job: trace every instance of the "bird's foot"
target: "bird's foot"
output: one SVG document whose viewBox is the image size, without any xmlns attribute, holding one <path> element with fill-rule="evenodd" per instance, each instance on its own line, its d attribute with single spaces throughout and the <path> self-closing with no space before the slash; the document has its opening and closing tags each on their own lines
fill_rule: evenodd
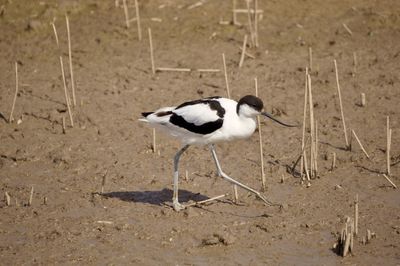
<svg viewBox="0 0 400 266">
<path fill-rule="evenodd" d="M 179 212 L 181 210 L 185 209 L 185 206 L 181 204 L 176 200 L 177 201 L 173 201 L 173 207 L 175 211 Z"/>
</svg>

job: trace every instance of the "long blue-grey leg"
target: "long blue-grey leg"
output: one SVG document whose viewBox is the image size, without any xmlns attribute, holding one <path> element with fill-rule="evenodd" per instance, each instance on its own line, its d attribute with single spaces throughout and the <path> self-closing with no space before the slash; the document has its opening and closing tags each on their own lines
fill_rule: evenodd
<svg viewBox="0 0 400 266">
<path fill-rule="evenodd" d="M 217 157 L 214 145 L 212 143 L 210 146 L 211 153 L 217 168 L 218 174 L 228 181 L 248 191 L 253 193 L 268 205 L 277 205 L 273 203 L 272 203 L 268 200 L 259 192 L 241 183 L 230 177 L 226 174 L 223 172 Z"/>
<path fill-rule="evenodd" d="M 182 204 L 179 203 L 178 196 L 178 188 L 179 170 L 178 172 L 179 166 L 179 160 L 182 154 L 188 149 L 189 145 L 185 145 L 177 152 L 174 158 L 174 169 L 173 188 L 173 206 L 176 212 L 185 208 Z"/>
</svg>

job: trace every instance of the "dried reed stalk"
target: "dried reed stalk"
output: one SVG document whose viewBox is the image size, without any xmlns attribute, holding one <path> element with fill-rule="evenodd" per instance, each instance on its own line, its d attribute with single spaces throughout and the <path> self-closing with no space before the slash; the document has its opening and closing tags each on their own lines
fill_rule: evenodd
<svg viewBox="0 0 400 266">
<path fill-rule="evenodd" d="M 308 83 L 308 87 L 309 105 L 310 125 L 311 140 L 310 149 L 310 176 L 313 177 L 315 173 L 315 167 L 314 165 L 315 161 L 314 156 L 315 158 L 315 124 L 313 108 L 312 88 L 311 83 L 311 77 L 309 73 L 307 77 Z"/>
<path fill-rule="evenodd" d="M 139 1 L 135 0 L 135 6 L 136 18 L 138 34 L 138 40 L 141 41 L 142 39 L 142 35 L 140 19 L 139 6 L 138 2 Z"/>
<path fill-rule="evenodd" d="M 234 201 L 235 203 L 239 203 L 239 198 L 237 186 L 235 183 L 233 186 L 234 197 Z"/>
<path fill-rule="evenodd" d="M 214 197 L 204 200 L 192 203 L 185 205 L 185 207 L 189 207 L 198 205 L 207 203 L 213 201 L 220 199 L 230 194 L 223 194 L 215 197 Z"/>
<path fill-rule="evenodd" d="M 54 33 L 57 46 L 59 49 L 59 40 L 58 35 L 55 24 L 53 23 L 51 23 L 51 24 L 53 28 Z"/>
<path fill-rule="evenodd" d="M 19 63 L 15 62 L 15 77 L 16 83 L 15 92 L 14 96 L 11 110 L 8 123 L 9 122 L 10 123 L 14 120 L 13 115 L 14 110 L 17 97 L 19 88 L 18 75 L 18 64 Z"/>
<path fill-rule="evenodd" d="M 248 13 L 247 11 L 248 17 L 248 24 L 251 40 L 252 47 L 256 46 L 255 45 L 255 41 L 254 30 L 253 28 L 251 15 L 249 2 L 250 1 L 246 0 L 246 2 Z"/>
<path fill-rule="evenodd" d="M 63 82 L 65 95 L 66 102 L 69 115 L 71 126 L 72 127 L 74 126 L 73 121 L 72 113 L 71 111 L 70 104 L 70 100 L 68 94 L 66 82 L 64 68 L 63 63 L 62 56 L 60 56 L 60 63 L 62 75 Z"/>
<path fill-rule="evenodd" d="M 354 130 L 351 130 L 355 138 L 363 152 L 366 156 L 369 160 L 370 158 L 368 154 L 364 148 L 362 144 L 359 139 Z"/>
<path fill-rule="evenodd" d="M 309 53 L 309 68 L 311 72 L 313 69 L 313 64 L 312 51 L 312 47 L 309 47 L 308 51 Z"/>
<path fill-rule="evenodd" d="M 28 206 L 31 206 L 32 204 L 34 189 L 33 185 L 31 188 L 30 195 L 28 203 Z"/>
<path fill-rule="evenodd" d="M 345 29 L 349 34 L 351 37 L 353 34 L 353 33 L 349 27 L 344 23 L 342 23 L 342 24 Z"/>
<path fill-rule="evenodd" d="M 152 133 L 153 139 L 152 137 L 153 141 L 152 148 L 153 149 L 153 153 L 156 153 L 157 152 L 156 139 L 156 132 L 155 128 L 152 129 Z"/>
<path fill-rule="evenodd" d="M 6 190 L 5 195 L 6 206 L 10 206 L 11 204 L 11 198 L 8 192 Z"/>
<path fill-rule="evenodd" d="M 225 56 L 224 52 L 223 54 L 222 52 L 222 58 L 224 70 L 225 81 L 226 85 L 227 97 L 230 98 L 231 98 L 230 96 L 230 92 L 228 80 L 227 71 Z"/>
<path fill-rule="evenodd" d="M 247 14 L 249 12 L 248 9 L 234 9 L 233 12 L 237 14 L 240 13 L 238 14 L 242 13 L 246 13 Z M 264 11 L 259 9 L 255 11 L 254 9 L 250 9 L 250 13 L 253 14 L 255 13 L 260 14 L 264 13 Z"/>
<path fill-rule="evenodd" d="M 334 151 L 332 154 L 332 160 L 331 171 L 333 171 L 336 167 L 336 154 Z"/>
<path fill-rule="evenodd" d="M 318 141 L 318 122 L 319 121 L 315 120 L 315 136 L 314 153 L 314 165 L 315 177 L 318 177 Z"/>
<path fill-rule="evenodd" d="M 219 69 L 195 69 L 195 71 L 199 72 L 203 72 L 203 73 L 205 72 L 214 73 L 222 71 Z"/>
<path fill-rule="evenodd" d="M 239 64 L 239 68 L 241 68 L 243 64 L 245 56 L 247 43 L 247 37 L 248 39 L 247 33 L 244 37 L 242 49 L 240 50 L 242 50 Z"/>
<path fill-rule="evenodd" d="M 250 58 L 255 59 L 256 57 L 252 54 L 246 51 L 245 52 L 245 56 L 249 57 Z M 237 47 L 239 48 L 242 53 L 243 49 L 241 46 L 240 46 Z"/>
<path fill-rule="evenodd" d="M 397 189 L 397 187 L 394 182 L 392 182 L 390 178 L 385 174 L 383 174 L 383 175 L 392 186 Z"/>
<path fill-rule="evenodd" d="M 358 224 L 359 212 L 359 208 L 358 204 L 359 204 L 358 198 L 358 194 L 356 194 L 354 205 L 354 235 L 358 236 Z"/>
<path fill-rule="evenodd" d="M 390 156 L 391 134 L 390 123 L 390 119 L 388 115 L 387 117 L 387 127 L 386 125 L 387 141 L 386 153 L 387 161 L 387 175 L 391 176 L 390 165 Z"/>
<path fill-rule="evenodd" d="M 175 68 L 163 67 L 159 67 L 154 70 L 158 71 L 175 72 L 190 72 L 193 71 L 189 68 Z"/>
<path fill-rule="evenodd" d="M 305 146 L 305 135 L 306 123 L 307 105 L 308 87 L 308 68 L 306 68 L 305 82 L 304 99 L 303 118 L 302 136 L 301 149 L 302 151 L 301 156 L 300 175 L 303 181 L 304 177 L 304 173 L 303 175 L 304 169 L 304 162 L 303 153 Z"/>
<path fill-rule="evenodd" d="M 366 105 L 366 97 L 365 93 L 361 93 L 360 96 L 360 106 L 363 107 Z"/>
<path fill-rule="evenodd" d="M 152 74 L 154 75 L 156 71 L 155 68 L 154 58 L 153 47 L 152 37 L 151 28 L 148 28 L 149 41 L 150 51 L 150 57 L 152 70 Z"/>
<path fill-rule="evenodd" d="M 254 12 L 254 31 L 255 47 L 258 47 L 259 46 L 258 37 L 258 16 L 256 12 Z M 258 0 L 254 0 L 254 10 L 258 10 Z"/>
<path fill-rule="evenodd" d="M 261 170 L 262 186 L 263 190 L 267 189 L 266 188 L 266 179 L 264 167 L 263 145 L 262 140 L 262 131 L 260 118 L 261 117 L 257 116 L 258 129 L 259 135 L 259 141 L 260 159 Z M 255 79 L 254 77 L 255 88 L 255 92 L 257 98 L 258 96 L 258 81 L 257 77 Z"/>
<path fill-rule="evenodd" d="M 341 115 L 343 126 L 344 135 L 345 137 L 346 149 L 349 149 L 349 143 L 348 139 L 346 126 L 344 116 L 343 106 L 342 102 L 341 93 L 339 82 L 339 78 L 337 64 L 336 60 L 334 59 L 335 72 L 336 76 L 336 81 L 338 93 L 340 107 Z"/>
<path fill-rule="evenodd" d="M 66 127 L 65 116 L 62 116 L 62 133 L 65 134 L 66 132 Z"/>
<path fill-rule="evenodd" d="M 311 185 L 310 180 L 310 175 L 308 170 L 308 166 L 306 152 L 305 148 L 303 152 L 304 164 L 304 168 L 306 173 L 307 181 L 308 181 L 307 186 L 308 188 Z"/>
<path fill-rule="evenodd" d="M 76 106 L 75 86 L 74 75 L 73 73 L 72 58 L 71 44 L 70 31 L 69 20 L 67 15 L 65 15 L 66 21 L 67 30 L 68 44 L 69 59 L 70 75 L 71 81 L 72 93 L 73 105 Z"/>
<path fill-rule="evenodd" d="M 233 25 L 238 25 L 237 18 L 237 12 L 235 12 L 237 4 L 237 0 L 233 0 L 232 6 L 233 5 L 232 13 L 232 17 Z"/>
<path fill-rule="evenodd" d="M 129 18 L 128 9 L 126 2 L 126 0 L 123 0 L 123 5 L 125 17 L 126 25 L 127 28 L 131 27 L 130 26 L 130 22 Z"/>
</svg>

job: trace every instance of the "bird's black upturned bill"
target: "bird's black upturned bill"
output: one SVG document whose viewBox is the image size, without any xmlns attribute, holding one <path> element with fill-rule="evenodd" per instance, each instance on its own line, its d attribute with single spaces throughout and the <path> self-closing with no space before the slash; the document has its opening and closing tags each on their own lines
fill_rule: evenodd
<svg viewBox="0 0 400 266">
<path fill-rule="evenodd" d="M 266 112 L 262 112 L 261 114 L 267 117 L 280 124 L 287 127 L 297 127 L 300 125 L 295 125 L 289 124 L 282 122 L 279 120 L 275 118 L 270 114 Z"/>
</svg>

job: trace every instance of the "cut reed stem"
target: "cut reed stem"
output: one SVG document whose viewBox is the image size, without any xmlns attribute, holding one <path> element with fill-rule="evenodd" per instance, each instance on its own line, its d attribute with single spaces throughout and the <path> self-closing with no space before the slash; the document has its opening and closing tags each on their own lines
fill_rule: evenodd
<svg viewBox="0 0 400 266">
<path fill-rule="evenodd" d="M 366 105 L 366 97 L 365 93 L 361 93 L 360 98 L 360 106 L 363 107 Z"/>
<path fill-rule="evenodd" d="M 227 69 L 226 64 L 225 55 L 226 54 L 222 53 L 222 57 L 224 72 L 226 86 L 227 96 L 230 100 L 231 97 L 230 96 L 229 81 L 228 83 Z"/>
<path fill-rule="evenodd" d="M 236 184 L 233 185 L 234 197 L 234 201 L 235 203 L 239 203 L 239 198 L 237 186 Z"/>
<path fill-rule="evenodd" d="M 359 139 L 354 130 L 352 130 L 352 132 L 356 140 L 363 152 L 366 156 L 369 160 L 370 158 L 368 154 L 364 148 L 362 144 Z"/>
<path fill-rule="evenodd" d="M 251 15 L 249 1 L 246 0 L 246 2 L 248 13 L 247 11 L 248 17 L 248 24 L 250 35 L 252 47 L 256 46 L 255 45 L 254 29 L 253 28 Z"/>
<path fill-rule="evenodd" d="M 63 63 L 62 56 L 60 56 L 60 63 L 62 75 L 63 82 L 65 95 L 66 102 L 69 115 L 71 126 L 72 127 L 74 126 L 73 121 L 73 119 L 70 104 L 70 100 L 68 94 L 66 82 L 64 68 Z"/>
<path fill-rule="evenodd" d="M 241 68 L 243 64 L 245 56 L 247 43 L 247 37 L 248 39 L 247 33 L 244 37 L 242 49 L 240 50 L 242 50 L 240 59 L 239 64 L 239 68 Z"/>
<path fill-rule="evenodd" d="M 28 203 L 28 206 L 31 206 L 32 204 L 34 189 L 33 185 L 31 188 L 30 195 Z"/>
<path fill-rule="evenodd" d="M 15 92 L 14 96 L 11 110 L 8 123 L 9 122 L 10 123 L 14 120 L 13 115 L 14 110 L 17 97 L 19 88 L 18 75 L 18 64 L 19 63 L 15 62 L 15 79 L 16 83 Z"/>
<path fill-rule="evenodd" d="M 136 18 L 138 34 L 138 40 L 141 41 L 142 39 L 142 35 L 140 19 L 139 6 L 138 2 L 139 1 L 135 0 L 135 6 Z"/>
<path fill-rule="evenodd" d="M 255 11 L 254 13 L 254 35 L 255 47 L 258 47 L 259 46 L 258 39 L 258 15 Z M 254 10 L 258 10 L 258 0 L 254 0 Z"/>
<path fill-rule="evenodd" d="M 6 190 L 5 195 L 6 206 L 10 206 L 11 204 L 11 198 L 8 192 Z"/>
<path fill-rule="evenodd" d="M 303 153 L 304 163 L 304 167 L 308 183 L 307 182 L 307 186 L 308 188 L 311 184 L 310 183 L 310 175 L 308 170 L 308 166 L 306 154 L 306 150 L 304 148 Z"/>
<path fill-rule="evenodd" d="M 245 57 L 246 56 L 250 58 L 255 59 L 256 58 L 253 54 L 249 53 L 246 49 L 245 53 Z M 240 46 L 237 47 L 239 48 L 242 53 L 243 49 L 241 46 Z"/>
<path fill-rule="evenodd" d="M 342 24 L 345 29 L 349 34 L 351 37 L 353 34 L 353 33 L 349 27 L 344 23 L 342 23 Z"/>
<path fill-rule="evenodd" d="M 129 28 L 130 26 L 130 22 L 129 18 L 128 9 L 126 2 L 126 0 L 123 0 L 124 16 L 125 14 L 126 27 Z"/>
<path fill-rule="evenodd" d="M 51 23 L 54 33 L 57 46 L 59 49 L 59 40 L 58 35 L 55 24 L 53 23 Z"/>
<path fill-rule="evenodd" d="M 383 174 L 383 175 L 386 179 L 393 187 L 397 189 L 397 187 L 395 183 L 393 182 L 392 181 L 386 174 Z"/>
<path fill-rule="evenodd" d="M 390 120 L 389 116 L 387 116 L 386 123 L 387 142 L 386 152 L 387 162 L 387 175 L 389 176 L 391 175 L 390 166 L 390 157 L 391 133 L 390 124 Z"/>
<path fill-rule="evenodd" d="M 309 53 L 308 52 L 309 56 L 309 68 L 311 72 L 313 69 L 313 64 L 312 51 L 312 47 L 309 47 L 308 51 Z"/>
<path fill-rule="evenodd" d="M 264 167 L 263 145 L 262 138 L 262 131 L 260 118 L 261 117 L 257 116 L 258 129 L 259 135 L 259 141 L 260 159 L 261 172 L 262 186 L 263 190 L 267 189 L 266 188 L 266 179 Z M 258 81 L 257 77 L 255 79 L 254 77 L 255 90 L 255 94 L 257 98 L 258 96 Z"/>
<path fill-rule="evenodd" d="M 233 12 L 237 14 L 244 13 L 248 14 L 247 13 L 249 12 L 248 9 L 234 9 Z M 255 11 L 254 9 L 250 9 L 250 13 L 253 14 L 255 13 L 260 14 L 264 13 L 264 11 L 260 9 L 259 9 Z"/>
<path fill-rule="evenodd" d="M 66 132 L 66 127 L 65 116 L 62 116 L 62 133 L 65 134 Z"/>
<path fill-rule="evenodd" d="M 341 91 L 339 83 L 339 78 L 337 64 L 336 60 L 334 58 L 334 64 L 336 77 L 336 81 L 338 93 L 340 107 L 341 115 L 343 126 L 344 135 L 345 137 L 346 149 L 349 149 L 349 143 L 348 139 L 346 126 L 344 116 L 343 106 L 342 102 Z"/>
<path fill-rule="evenodd" d="M 304 99 L 303 118 L 302 136 L 301 149 L 302 150 L 301 155 L 300 174 L 302 181 L 304 178 L 304 173 L 303 175 L 304 169 L 304 162 L 303 153 L 305 146 L 305 136 L 306 122 L 307 106 L 308 86 L 308 69 L 306 66 L 305 78 L 305 82 Z"/>
<path fill-rule="evenodd" d="M 73 105 L 76 106 L 75 86 L 74 75 L 73 73 L 72 58 L 71 40 L 70 33 L 69 19 L 67 15 L 65 15 L 66 21 L 67 30 L 68 44 L 69 62 L 70 73 L 71 83 L 72 93 Z"/>
<path fill-rule="evenodd" d="M 199 72 L 203 72 L 203 73 L 205 72 L 214 73 L 222 71 L 219 69 L 195 69 L 195 71 Z"/>
<path fill-rule="evenodd" d="M 332 160 L 331 171 L 333 171 L 336 167 L 336 154 L 334 151 L 332 154 Z"/>
<path fill-rule="evenodd" d="M 358 204 L 359 204 L 358 198 L 358 194 L 356 194 L 354 205 L 354 235 L 358 236 L 358 219 L 359 211 L 358 207 L 359 208 Z"/>
<path fill-rule="evenodd" d="M 314 156 L 315 158 L 315 125 L 313 107 L 312 89 L 311 82 L 311 77 L 309 73 L 307 77 L 308 83 L 308 87 L 309 105 L 310 125 L 311 140 L 310 151 L 310 176 L 313 177 L 315 173 L 315 167 L 314 165 L 315 161 Z"/>
<path fill-rule="evenodd" d="M 193 71 L 189 68 L 178 68 L 162 67 L 158 67 L 154 70 L 158 71 L 173 72 L 190 72 Z"/>
<path fill-rule="evenodd" d="M 314 153 L 314 167 L 315 177 L 318 177 L 318 122 L 319 121 L 315 120 L 315 136 Z"/>
<path fill-rule="evenodd" d="M 232 7 L 233 5 L 232 13 L 232 17 L 233 25 L 237 25 L 238 24 L 237 21 L 237 12 L 235 12 L 237 4 L 237 0 L 233 0 Z"/>
<path fill-rule="evenodd" d="M 149 41 L 150 51 L 150 57 L 152 70 L 152 74 L 154 75 L 156 71 L 155 69 L 154 56 L 153 48 L 152 35 L 151 28 L 148 28 Z"/>
<path fill-rule="evenodd" d="M 204 200 L 192 203 L 185 205 L 185 207 L 189 207 L 198 205 L 207 203 L 213 201 L 220 199 L 230 194 L 223 194 L 215 197 L 214 197 Z"/>
<path fill-rule="evenodd" d="M 152 129 L 153 143 L 152 147 L 153 153 L 155 153 L 157 152 L 156 139 L 156 132 L 155 128 Z"/>
</svg>

